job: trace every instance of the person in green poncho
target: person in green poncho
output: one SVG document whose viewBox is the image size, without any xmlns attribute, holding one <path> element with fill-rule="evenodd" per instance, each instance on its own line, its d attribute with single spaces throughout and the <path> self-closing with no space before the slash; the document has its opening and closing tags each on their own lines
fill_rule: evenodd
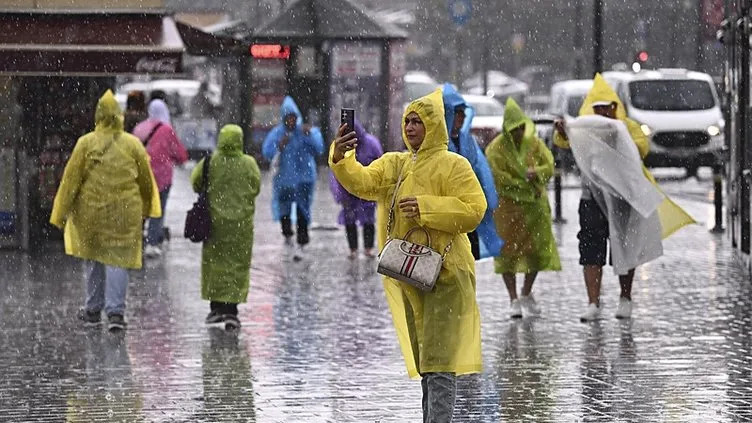
<svg viewBox="0 0 752 423">
<path fill-rule="evenodd" d="M 560 270 L 560 261 L 551 226 L 551 214 L 545 185 L 554 173 L 554 163 L 552 153 L 536 135 L 535 125 L 524 113 L 513 99 L 509 98 L 506 103 L 502 133 L 489 144 L 486 154 L 499 196 L 499 205 L 494 214 L 498 235 L 506 242 L 499 256 L 495 258 L 495 271 L 502 275 L 510 297 L 512 318 L 522 318 L 524 309 L 526 315 L 539 315 L 540 310 L 532 294 L 533 285 L 538 272 Z M 517 294 L 516 273 L 524 273 L 525 277 L 520 298 Z"/>
<path fill-rule="evenodd" d="M 238 125 L 225 125 L 219 133 L 217 150 L 213 154 L 209 163 L 208 196 L 211 219 L 211 237 L 202 244 L 201 293 L 203 299 L 210 301 L 210 312 L 206 319 L 206 324 L 224 324 L 226 329 L 235 329 L 240 327 L 237 305 L 246 302 L 249 286 L 251 258 L 254 234 L 254 223 L 255 199 L 260 190 L 260 171 L 254 158 L 243 153 L 243 131 Z M 205 159 L 197 164 L 190 176 L 194 191 L 200 191 Z"/>
</svg>

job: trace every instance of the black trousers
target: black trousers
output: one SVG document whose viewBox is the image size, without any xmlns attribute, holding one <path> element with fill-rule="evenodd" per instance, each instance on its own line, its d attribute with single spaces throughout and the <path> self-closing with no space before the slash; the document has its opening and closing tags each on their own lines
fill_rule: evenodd
<svg viewBox="0 0 752 423">
<path fill-rule="evenodd" d="M 373 224 L 363 224 L 363 233 L 364 249 L 372 249 L 374 245 L 374 239 L 375 229 Z M 345 225 L 349 248 L 352 250 L 358 250 L 358 239 L 357 224 Z"/>
<path fill-rule="evenodd" d="M 236 303 L 228 303 L 210 301 L 210 311 L 216 311 L 220 314 L 224 315 L 228 314 L 236 316 L 238 315 L 238 309 Z"/>
<path fill-rule="evenodd" d="M 468 238 L 470 242 L 472 254 L 476 261 L 480 259 L 480 252 L 479 237 L 476 231 L 474 231 L 467 234 Z"/>
<path fill-rule="evenodd" d="M 310 240 L 308 230 L 308 222 L 303 216 L 302 218 L 302 213 L 298 212 L 297 219 L 297 229 L 296 233 L 297 237 L 297 243 L 301 245 L 305 245 L 309 243 Z M 292 228 L 292 222 L 290 216 L 282 216 L 280 220 L 281 220 L 282 233 L 285 237 L 290 237 L 294 235 Z"/>
</svg>

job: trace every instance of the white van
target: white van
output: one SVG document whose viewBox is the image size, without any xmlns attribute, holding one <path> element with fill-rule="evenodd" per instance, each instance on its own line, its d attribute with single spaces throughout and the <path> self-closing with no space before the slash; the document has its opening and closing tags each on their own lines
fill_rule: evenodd
<svg viewBox="0 0 752 423">
<path fill-rule="evenodd" d="M 559 117 L 569 120 L 578 116 L 580 108 L 583 102 L 585 97 L 592 87 L 593 83 L 592 79 L 584 79 L 580 80 L 569 80 L 557 82 L 551 86 L 550 93 L 550 100 L 548 112 Z"/>
<path fill-rule="evenodd" d="M 605 72 L 604 77 L 615 89 L 624 103 L 628 116 L 639 123 L 650 141 L 650 152 L 645 161 L 646 165 L 656 167 L 685 167 L 689 175 L 695 174 L 698 166 L 711 166 L 715 164 L 724 146 L 724 123 L 720 104 L 712 78 L 708 74 L 680 69 L 660 69 L 644 71 L 634 74 L 623 72 Z"/>
</svg>

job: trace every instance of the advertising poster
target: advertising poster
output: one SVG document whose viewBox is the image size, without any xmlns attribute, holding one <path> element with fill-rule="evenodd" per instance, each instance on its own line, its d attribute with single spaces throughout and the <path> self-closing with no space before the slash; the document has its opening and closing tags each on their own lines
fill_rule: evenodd
<svg viewBox="0 0 752 423">
<path fill-rule="evenodd" d="M 382 50 L 382 44 L 365 42 L 359 43 L 351 42 L 335 43 L 331 51 L 331 96 L 330 100 L 331 110 L 330 120 L 332 131 L 336 131 L 340 123 L 340 108 L 355 108 L 356 119 L 360 121 L 368 131 L 379 137 L 382 137 L 384 126 L 381 110 L 383 105 L 382 68 L 381 64 Z M 331 139 L 334 134 L 324 134 L 325 139 Z M 388 145 L 387 140 L 382 140 L 383 144 Z"/>
</svg>

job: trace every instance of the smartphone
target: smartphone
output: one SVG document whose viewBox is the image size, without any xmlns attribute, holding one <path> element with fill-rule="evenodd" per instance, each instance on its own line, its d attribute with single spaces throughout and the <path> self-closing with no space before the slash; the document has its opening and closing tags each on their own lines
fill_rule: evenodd
<svg viewBox="0 0 752 423">
<path fill-rule="evenodd" d="M 344 132 L 345 134 L 354 131 L 355 109 L 343 108 L 341 110 L 341 124 L 348 125 Z"/>
</svg>

